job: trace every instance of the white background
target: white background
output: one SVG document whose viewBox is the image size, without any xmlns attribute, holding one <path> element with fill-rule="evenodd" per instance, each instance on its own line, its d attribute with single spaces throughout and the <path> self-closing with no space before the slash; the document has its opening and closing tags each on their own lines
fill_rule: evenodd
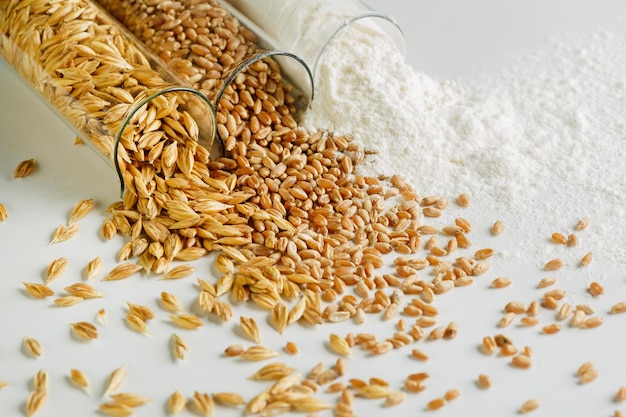
<svg viewBox="0 0 626 417">
<path fill-rule="evenodd" d="M 324 345 L 329 333 L 372 332 L 383 338 L 393 333 L 393 324 L 370 316 L 362 328 L 350 323 L 313 329 L 302 326 L 293 326 L 280 336 L 265 321 L 263 312 L 248 306 L 237 307 L 233 321 L 224 324 L 205 319 L 205 327 L 192 332 L 174 328 L 157 302 L 160 291 L 169 291 L 179 296 L 190 310 L 197 291 L 194 278 L 215 279 L 209 258 L 199 262 L 193 278 L 167 283 L 152 277 L 136 276 L 121 282 L 100 282 L 101 275 L 91 282 L 107 296 L 65 309 L 55 307 L 50 300 L 34 300 L 25 295 L 21 282 L 43 282 L 48 262 L 63 255 L 69 258 L 68 270 L 50 286 L 61 295 L 64 286 L 84 280 L 83 268 L 94 256 L 103 256 L 105 273 L 112 268 L 123 240 L 104 241 L 99 232 L 106 206 L 118 199 L 117 177 L 88 147 L 73 145 L 74 133 L 0 60 L 0 199 L 10 216 L 0 227 L 0 379 L 10 385 L 0 390 L 0 416 L 21 416 L 33 375 L 41 368 L 49 372 L 50 396 L 38 416 L 96 416 L 103 383 L 110 371 L 124 364 L 129 375 L 122 389 L 152 397 L 152 403 L 137 410 L 137 415 L 164 416 L 166 399 L 177 388 L 189 397 L 194 392 L 236 391 L 249 399 L 268 385 L 245 379 L 262 365 L 224 358 L 220 353 L 231 343 L 250 345 L 237 331 L 238 315 L 255 316 L 260 324 L 264 344 L 282 353 L 279 358 L 305 375 L 319 361 L 330 367 L 336 358 Z M 462 396 L 435 414 L 443 416 L 477 415 L 488 416 L 515 415 L 522 402 L 535 397 L 543 404 L 533 415 L 608 416 L 621 405 L 612 402 L 613 395 L 626 381 L 623 347 L 624 317 L 604 315 L 612 304 L 626 297 L 623 288 L 598 300 L 579 293 L 577 298 L 594 305 L 607 321 L 601 328 L 586 331 L 566 328 L 556 336 L 539 335 L 538 329 L 497 329 L 502 306 L 511 299 L 527 302 L 540 296 L 534 285 L 544 274 L 538 266 L 543 260 L 530 260 L 526 265 L 508 264 L 505 256 L 494 258 L 492 270 L 472 287 L 458 289 L 438 299 L 442 325 L 454 319 L 459 325 L 459 337 L 453 341 L 420 342 L 418 346 L 432 357 L 426 364 L 409 359 L 410 348 L 371 358 L 355 348 L 348 378 L 384 377 L 398 390 L 409 373 L 427 371 L 430 375 L 425 392 L 408 395 L 408 401 L 392 410 L 381 409 L 381 400 L 359 400 L 355 406 L 358 415 L 417 415 L 427 402 L 452 388 L 460 388 Z M 531 49 L 548 36 L 603 28 L 626 37 L 622 20 L 626 7 L 622 1 L 474 1 L 368 1 L 373 8 L 396 17 L 406 36 L 406 60 L 417 69 L 441 81 L 469 76 L 476 71 L 497 71 L 514 55 Z M 476 350 L 483 336 L 500 332 L 510 335 L 520 347 L 530 345 L 535 352 L 532 370 L 511 369 L 506 358 L 484 356 Z M 491 246 L 504 253 L 517 245 L 515 232 L 496 240 L 488 235 L 486 227 L 499 217 L 486 209 L 488 202 L 481 202 L 466 211 L 451 207 L 444 222 L 462 214 L 478 226 L 471 236 L 476 245 Z M 80 234 L 66 243 L 48 244 L 57 226 L 66 222 L 73 204 L 84 198 L 95 198 L 98 207 L 81 222 Z M 152 336 L 137 335 L 123 324 L 126 301 L 147 305 L 158 313 L 151 325 Z M 100 339 L 86 343 L 75 340 L 67 324 L 81 320 L 95 322 L 95 313 L 104 307 L 108 314 L 108 326 L 99 326 Z M 182 335 L 191 347 L 184 362 L 172 361 L 168 343 L 173 332 Z M 574 375 L 579 365 L 592 359 L 600 371 L 599 379 L 588 385 L 579 385 Z M 71 368 L 83 369 L 93 385 L 87 394 L 74 389 L 66 380 Z M 22 337 L 36 337 L 44 348 L 43 358 L 28 358 L 21 348 Z M 35 158 L 39 164 L 32 176 L 14 181 L 13 170 L 21 160 Z M 497 276 L 521 277 L 518 284 L 503 290 L 488 289 L 488 282 Z M 479 372 L 491 375 L 495 386 L 489 391 L 479 391 L 474 382 Z M 281 350 L 287 340 L 297 341 L 302 353 L 293 357 Z M 242 415 L 241 410 L 218 409 L 216 415 Z M 552 323 L 553 312 L 543 311 L 541 319 Z M 626 271 L 613 271 L 616 280 L 623 281 Z M 332 403 L 336 396 L 319 394 Z"/>
</svg>

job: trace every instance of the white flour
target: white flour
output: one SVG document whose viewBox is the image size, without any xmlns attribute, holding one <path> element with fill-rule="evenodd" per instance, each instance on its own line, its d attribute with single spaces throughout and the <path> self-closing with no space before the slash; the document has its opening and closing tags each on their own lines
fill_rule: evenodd
<svg viewBox="0 0 626 417">
<path fill-rule="evenodd" d="M 535 262 L 560 253 L 547 240 L 553 231 L 570 231 L 577 218 L 589 215 L 593 225 L 584 236 L 585 250 L 592 250 L 605 262 L 623 270 L 626 265 L 624 245 L 614 245 L 611 236 L 624 228 L 626 211 L 625 127 L 623 121 L 626 114 L 626 40 L 607 33 L 594 33 L 587 36 L 565 36 L 551 40 L 530 55 L 519 57 L 497 76 L 477 75 L 473 79 L 441 83 L 413 70 L 385 39 L 360 34 L 356 28 L 350 27 L 331 43 L 323 58 L 315 101 L 303 122 L 304 127 L 312 129 L 323 128 L 338 133 L 350 133 L 367 148 L 379 151 L 362 170 L 369 174 L 400 174 L 422 195 L 442 195 L 452 199 L 463 191 L 517 227 L 522 235 L 519 247 L 511 248 L 511 258 L 534 257 Z"/>
</svg>

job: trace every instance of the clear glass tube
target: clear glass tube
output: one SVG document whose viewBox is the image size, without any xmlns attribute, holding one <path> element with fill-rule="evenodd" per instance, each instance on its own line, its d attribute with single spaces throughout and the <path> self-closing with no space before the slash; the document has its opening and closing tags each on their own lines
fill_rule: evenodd
<svg viewBox="0 0 626 417">
<path fill-rule="evenodd" d="M 0 2 L 0 54 L 15 70 L 69 126 L 116 171 L 120 179 L 121 193 L 125 191 L 125 172 L 149 164 L 163 171 L 162 149 L 173 143 L 196 149 L 198 144 L 210 151 L 216 134 L 216 116 L 211 101 L 203 94 L 191 88 L 146 51 L 113 19 L 91 0 L 45 1 L 27 1 L 12 0 Z"/>
<path fill-rule="evenodd" d="M 251 0 L 224 0 L 230 11 L 240 19 L 246 19 L 269 47 L 290 52 L 300 57 L 311 68 L 316 85 L 322 83 L 317 74 L 320 63 L 323 59 L 325 51 L 330 42 L 348 26 L 357 24 L 359 29 L 374 35 L 383 35 L 389 37 L 401 53 L 405 53 L 404 33 L 393 17 L 377 12 L 359 0 L 269 0 L 265 1 Z"/>
<path fill-rule="evenodd" d="M 233 18 L 224 4 L 214 0 L 180 0 L 176 2 L 164 2 L 160 4 L 150 0 L 96 0 L 125 26 L 141 41 L 156 54 L 174 71 L 213 100 L 215 107 L 219 105 L 221 98 L 238 74 L 242 73 L 256 61 L 272 58 L 278 62 L 286 79 L 295 89 L 290 93 L 295 97 L 300 108 L 306 108 L 312 99 L 314 88 L 312 74 L 306 62 L 291 52 L 273 48 L 261 40 L 248 26 L 246 21 L 239 21 Z"/>
</svg>

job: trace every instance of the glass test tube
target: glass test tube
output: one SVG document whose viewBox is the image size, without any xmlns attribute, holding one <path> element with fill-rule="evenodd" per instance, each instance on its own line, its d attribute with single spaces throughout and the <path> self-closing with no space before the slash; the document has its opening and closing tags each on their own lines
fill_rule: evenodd
<svg viewBox="0 0 626 417">
<path fill-rule="evenodd" d="M 355 26 L 369 34 L 386 36 L 391 39 L 401 53 L 405 53 L 404 33 L 393 17 L 375 11 L 360 0 L 279 0 L 259 1 L 255 0 L 224 0 L 230 11 L 240 19 L 252 22 L 250 25 L 271 48 L 292 52 L 308 64 L 312 71 L 317 86 L 324 80 L 319 80 L 317 74 L 320 62 L 323 60 L 325 51 L 330 42 L 348 26 Z"/>
<path fill-rule="evenodd" d="M 293 54 L 265 48 L 254 33 L 231 14 L 228 10 L 215 0 L 184 0 L 161 2 L 146 0 L 97 0 L 101 5 L 136 36 L 144 45 L 160 58 L 173 71 L 192 86 L 212 99 L 216 107 L 218 133 L 226 151 L 231 151 L 236 146 L 246 146 L 252 140 L 264 142 L 276 134 L 297 127 L 295 119 L 301 110 L 308 107 L 314 90 L 312 75 L 306 63 Z M 283 75 L 283 65 L 292 69 L 291 73 L 298 81 L 294 82 Z"/>
<path fill-rule="evenodd" d="M 0 54 L 13 68 L 75 132 L 118 173 L 122 193 L 132 180 L 126 173 L 150 164 L 165 175 L 174 169 L 163 156 L 163 150 L 173 146 L 197 151 L 199 146 L 210 151 L 216 134 L 215 110 L 206 96 L 188 86 L 146 51 L 113 19 L 91 0 L 45 1 L 27 1 L 11 0 L 0 3 Z"/>
<path fill-rule="evenodd" d="M 307 64 L 299 57 L 291 52 L 273 48 L 266 44 L 243 22 L 236 21 L 223 4 L 213 0 L 181 0 L 174 2 L 164 2 L 159 4 L 149 0 L 97 0 L 100 4 L 132 32 L 141 41 L 184 79 L 211 98 L 217 108 L 224 93 L 239 73 L 243 72 L 255 62 L 269 58 L 276 60 L 280 66 L 289 69 L 285 72 L 287 80 L 296 90 L 292 93 L 296 98 L 300 107 L 305 108 L 312 98 L 314 88 L 312 74 Z"/>
</svg>

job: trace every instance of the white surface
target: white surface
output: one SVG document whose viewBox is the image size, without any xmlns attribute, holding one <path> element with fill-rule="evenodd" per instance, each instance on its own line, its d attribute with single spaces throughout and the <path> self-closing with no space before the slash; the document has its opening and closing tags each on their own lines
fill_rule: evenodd
<svg viewBox="0 0 626 417">
<path fill-rule="evenodd" d="M 195 392 L 235 391 L 250 399 L 268 385 L 245 379 L 265 363 L 245 363 L 220 356 L 229 343 L 251 345 L 237 333 L 238 315 L 255 316 L 262 328 L 263 344 L 282 353 L 276 360 L 286 362 L 305 374 L 319 361 L 330 367 L 337 358 L 324 347 L 329 333 L 372 332 L 383 338 L 392 334 L 395 322 L 382 322 L 376 317 L 368 317 L 365 325 L 324 325 L 314 329 L 294 325 L 280 336 L 263 321 L 263 313 L 247 305 L 236 308 L 234 319 L 227 323 L 206 322 L 204 327 L 193 332 L 173 328 L 157 302 L 161 290 L 173 292 L 191 309 L 196 292 L 194 277 L 214 280 L 210 259 L 201 260 L 193 277 L 171 283 L 138 276 L 119 282 L 100 282 L 101 275 L 91 282 L 107 296 L 65 309 L 52 306 L 52 300 L 35 300 L 25 296 L 21 281 L 43 282 L 49 261 L 67 255 L 70 266 L 51 286 L 60 295 L 66 285 L 83 280 L 82 270 L 94 256 L 103 256 L 105 273 L 113 267 L 122 239 L 106 242 L 98 235 L 106 206 L 118 198 L 117 176 L 88 147 L 72 146 L 74 135 L 0 60 L 0 200 L 7 208 L 10 217 L 0 225 L 0 307 L 4 314 L 0 327 L 0 379 L 11 384 L 0 391 L 0 416 L 21 416 L 33 375 L 41 368 L 49 373 L 50 395 L 38 416 L 96 416 L 103 383 L 113 369 L 126 364 L 129 374 L 122 389 L 149 396 L 154 402 L 137 410 L 137 415 L 164 416 L 166 399 L 177 388 L 189 397 Z M 496 239 L 489 236 L 486 228 L 503 213 L 490 213 L 488 201 L 479 201 L 463 211 L 451 204 L 443 223 L 461 215 L 473 221 L 476 231 L 470 235 L 476 249 L 490 245 L 499 252 L 490 271 L 473 286 L 455 290 L 438 298 L 442 325 L 454 320 L 459 324 L 459 336 L 453 341 L 420 342 L 415 345 L 432 357 L 426 364 L 408 359 L 411 346 L 379 357 L 367 357 L 357 348 L 349 362 L 349 378 L 383 377 L 399 390 L 407 373 L 426 371 L 431 375 L 422 394 L 409 394 L 406 403 L 388 411 L 380 408 L 381 400 L 358 400 L 355 406 L 358 415 L 419 415 L 427 402 L 452 388 L 460 388 L 462 396 L 435 414 L 442 416 L 472 415 L 493 416 L 514 415 L 527 398 L 537 398 L 543 406 L 532 415 L 608 416 L 621 405 L 612 402 L 613 395 L 626 381 L 626 367 L 622 354 L 624 317 L 605 315 L 612 304 L 625 298 L 624 271 L 612 271 L 610 265 L 592 264 L 590 274 L 613 280 L 613 291 L 596 300 L 584 293 L 583 274 L 574 268 L 556 273 L 559 279 L 582 280 L 576 299 L 593 305 L 606 323 L 594 331 L 565 328 L 556 336 L 539 335 L 539 328 L 496 328 L 504 303 L 513 300 L 528 302 L 542 295 L 534 286 L 546 273 L 539 268 L 547 259 L 530 259 L 523 265 L 507 263 L 506 252 L 518 248 L 520 236 L 546 239 L 552 231 L 548 225 L 527 229 L 532 219 L 507 219 L 507 234 Z M 626 37 L 619 18 L 626 12 L 623 2 L 504 2 L 410 2 L 369 0 L 373 8 L 396 16 L 407 36 L 407 60 L 417 69 L 441 80 L 469 76 L 478 69 L 498 70 L 511 56 L 530 49 L 550 35 L 604 28 Z M 510 368 L 507 358 L 483 356 L 476 348 L 484 335 L 506 333 L 521 347 L 528 345 L 534 349 L 534 367 L 527 371 Z M 65 222 L 73 205 L 82 198 L 95 198 L 98 207 L 80 222 L 82 231 L 68 242 L 48 245 L 56 226 Z M 147 305 L 157 311 L 157 318 L 149 323 L 153 336 L 142 336 L 128 329 L 123 322 L 126 301 Z M 68 323 L 81 320 L 95 322 L 95 315 L 102 307 L 108 312 L 108 326 L 99 326 L 100 339 L 85 343 L 73 339 Z M 173 331 L 186 338 L 191 348 L 184 362 L 172 361 L 168 343 Z M 579 385 L 574 374 L 582 362 L 595 361 L 601 376 L 589 385 Z M 88 395 L 70 386 L 66 379 L 71 368 L 83 369 L 93 385 Z M 41 359 L 28 358 L 20 349 L 23 336 L 39 338 L 45 352 Z M 16 164 L 31 157 L 38 161 L 38 169 L 28 178 L 13 180 L 12 175 Z M 503 291 L 488 289 L 488 283 L 497 276 L 512 276 L 516 283 Z M 479 373 L 490 374 L 495 386 L 489 391 L 480 391 L 473 382 Z M 287 340 L 297 341 L 302 353 L 288 357 L 281 350 Z M 618 246 L 625 245 L 619 231 L 606 236 Z M 216 416 L 241 415 L 241 411 L 219 408 Z M 553 312 L 543 310 L 542 323 L 552 323 Z M 319 394 L 333 402 L 335 395 Z"/>
</svg>

